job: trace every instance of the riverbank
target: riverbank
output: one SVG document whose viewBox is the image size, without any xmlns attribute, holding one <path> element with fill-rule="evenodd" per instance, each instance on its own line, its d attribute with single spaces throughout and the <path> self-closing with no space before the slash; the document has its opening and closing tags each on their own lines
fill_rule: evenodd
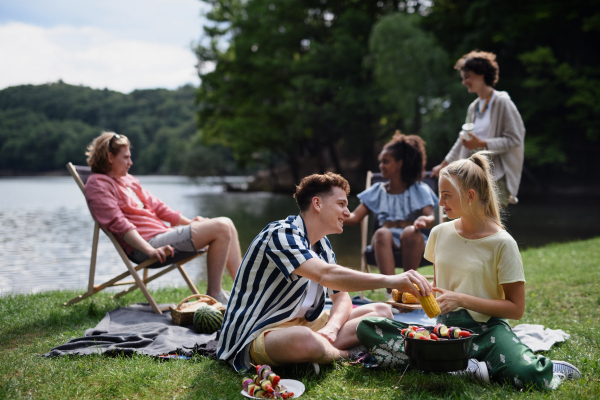
<svg viewBox="0 0 600 400">
<path fill-rule="evenodd" d="M 45 359 L 38 356 L 74 337 L 81 337 L 85 330 L 96 325 L 107 312 L 117 307 L 144 301 L 143 296 L 137 291 L 116 301 L 103 293 L 65 309 L 59 305 L 74 295 L 74 291 L 55 291 L 28 295 L 19 294 L 0 297 L 0 347 L 3 353 L 0 368 L 0 398 L 42 398 L 53 399 L 76 398 L 187 398 L 220 399 L 240 398 L 241 375 L 236 374 L 228 364 L 200 357 L 184 361 L 160 362 L 144 356 L 110 358 L 98 356 Z M 598 338 L 600 325 L 600 237 L 589 240 L 558 244 L 524 250 L 522 254 L 527 281 L 526 288 L 527 307 L 522 321 L 510 321 L 513 326 L 519 323 L 541 324 L 554 329 L 562 329 L 571 334 L 571 339 L 545 353 L 549 358 L 569 361 L 581 369 L 583 377 L 580 381 L 564 383 L 556 392 L 518 391 L 499 385 L 484 385 L 444 374 L 423 374 L 410 369 L 401 379 L 402 371 L 388 370 L 369 370 L 343 363 L 323 367 L 320 375 L 316 376 L 307 365 L 275 369 L 283 377 L 301 380 L 308 388 L 302 399 L 330 399 L 453 398 L 592 398 L 600 396 L 600 342 Z M 185 288 L 163 288 L 153 292 L 157 302 L 175 302 L 187 295 Z M 368 297 L 379 298 L 380 293 L 367 293 Z M 205 289 L 204 283 L 200 281 L 199 290 Z"/>
<path fill-rule="evenodd" d="M 183 175 L 135 175 L 139 178 L 165 177 L 174 177 L 178 179 L 188 179 L 194 182 L 212 182 L 223 185 L 226 192 L 267 192 L 288 194 L 293 192 L 296 184 L 287 171 L 281 175 L 279 181 L 272 176 L 278 175 L 278 171 L 260 170 L 253 175 L 207 176 L 190 177 Z M 569 197 L 589 196 L 600 197 L 600 186 L 590 182 L 566 183 L 557 185 L 553 182 L 542 183 L 524 179 L 519 190 L 519 198 L 527 198 L 554 195 Z M 4 169 L 0 169 L 0 179 L 9 178 L 65 177 L 70 176 L 66 168 L 57 170 L 34 173 Z M 352 196 L 364 190 L 364 174 L 360 173 L 356 175 L 350 174 L 358 184 L 352 186 Z"/>
</svg>

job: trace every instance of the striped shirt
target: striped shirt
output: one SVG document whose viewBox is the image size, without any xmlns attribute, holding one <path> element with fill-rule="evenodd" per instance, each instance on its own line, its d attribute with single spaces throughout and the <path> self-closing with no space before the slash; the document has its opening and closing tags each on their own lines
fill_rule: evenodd
<svg viewBox="0 0 600 400">
<path fill-rule="evenodd" d="M 236 276 L 222 326 L 217 352 L 218 358 L 229 361 L 237 371 L 251 369 L 251 358 L 249 352 L 251 342 L 263 332 L 294 318 L 307 295 L 309 279 L 295 274 L 294 270 L 310 258 L 319 258 L 332 265 L 337 263 L 329 241 L 325 236 L 311 248 L 303 218 L 299 215 L 268 224 L 253 241 L 246 253 Z M 317 299 L 305 314 L 307 321 L 314 321 L 324 309 L 325 297 L 325 288 L 319 285 Z M 327 288 L 329 296 L 337 292 Z"/>
</svg>

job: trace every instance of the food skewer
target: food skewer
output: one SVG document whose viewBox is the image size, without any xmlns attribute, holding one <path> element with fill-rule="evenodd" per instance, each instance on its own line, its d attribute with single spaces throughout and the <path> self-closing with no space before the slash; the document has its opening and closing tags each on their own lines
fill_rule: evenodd
<svg viewBox="0 0 600 400">
<path fill-rule="evenodd" d="M 247 392 L 251 396 L 259 398 L 280 399 L 286 399 L 294 397 L 294 393 L 279 385 L 281 378 L 272 371 L 270 365 L 255 365 L 251 363 L 251 366 L 255 368 L 257 373 L 253 378 L 244 378 L 242 381 L 243 390 Z"/>
</svg>

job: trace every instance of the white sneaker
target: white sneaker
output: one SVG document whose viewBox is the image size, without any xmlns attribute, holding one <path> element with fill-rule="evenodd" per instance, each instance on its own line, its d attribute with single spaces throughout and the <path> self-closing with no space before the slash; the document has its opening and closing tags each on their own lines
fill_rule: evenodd
<svg viewBox="0 0 600 400">
<path fill-rule="evenodd" d="M 581 374 L 580 370 L 573 365 L 567 362 L 563 361 L 558 361 L 552 360 L 553 366 L 553 372 L 556 374 L 563 374 L 563 379 L 570 380 L 575 380 L 581 378 Z"/>
<path fill-rule="evenodd" d="M 320 373 L 320 367 L 318 363 L 312 363 L 312 365 L 314 369 L 316 375 L 319 375 Z"/>
<path fill-rule="evenodd" d="M 490 381 L 489 374 L 487 366 L 485 362 L 480 362 L 475 359 L 469 359 L 467 368 L 465 370 L 450 372 L 450 374 L 461 376 L 466 376 L 478 381 L 485 383 L 489 383 Z"/>
<path fill-rule="evenodd" d="M 219 293 L 214 299 L 226 306 L 229 300 L 231 293 L 230 291 L 226 291 L 222 289 L 221 290 Z"/>
</svg>

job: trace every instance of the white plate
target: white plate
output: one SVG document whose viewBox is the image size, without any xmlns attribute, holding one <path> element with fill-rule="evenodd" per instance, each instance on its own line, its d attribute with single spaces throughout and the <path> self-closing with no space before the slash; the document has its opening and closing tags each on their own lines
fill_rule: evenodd
<svg viewBox="0 0 600 400">
<path fill-rule="evenodd" d="M 279 384 L 285 387 L 289 391 L 293 392 L 294 394 L 293 398 L 297 398 L 301 396 L 305 391 L 305 387 L 303 383 L 299 381 L 291 379 L 281 379 Z M 258 399 L 257 397 L 251 396 L 245 390 L 241 390 L 241 394 L 247 398 Z"/>
</svg>

